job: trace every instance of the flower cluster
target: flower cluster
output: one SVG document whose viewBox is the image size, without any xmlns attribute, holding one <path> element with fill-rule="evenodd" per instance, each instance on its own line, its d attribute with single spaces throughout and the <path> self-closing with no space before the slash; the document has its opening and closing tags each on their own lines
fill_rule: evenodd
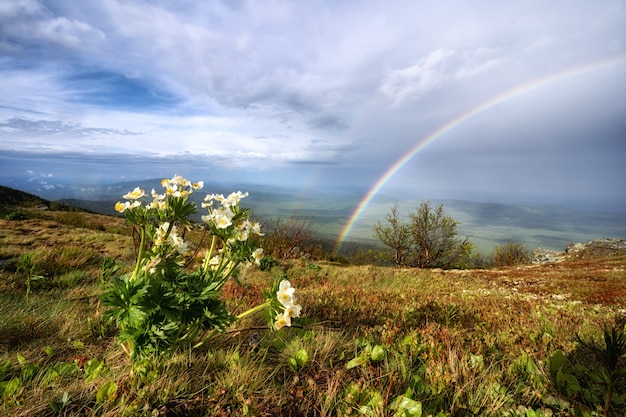
<svg viewBox="0 0 626 417">
<path fill-rule="evenodd" d="M 167 206 L 167 197 L 180 198 L 190 196 L 194 191 L 202 189 L 204 185 L 203 181 L 193 183 L 179 175 L 175 175 L 172 179 L 162 179 L 161 184 L 165 189 L 164 194 L 159 194 L 152 188 L 151 193 L 152 201 L 146 205 L 147 209 L 165 210 Z M 116 211 L 123 213 L 127 210 L 136 208 L 141 206 L 141 199 L 146 196 L 145 190 L 137 187 L 134 190 L 122 196 L 125 200 L 129 200 L 125 202 L 117 202 L 115 206 Z"/>
<path fill-rule="evenodd" d="M 203 208 L 208 208 L 208 214 L 201 216 L 202 220 L 206 223 L 213 226 L 218 229 L 226 229 L 233 225 L 233 222 L 238 213 L 237 209 L 241 200 L 250 194 L 239 191 L 235 193 L 231 193 L 227 198 L 220 194 L 211 194 L 206 196 L 202 205 Z M 251 231 L 260 236 L 264 235 L 260 231 L 260 224 L 251 222 L 246 218 L 236 224 L 237 236 L 237 240 L 246 241 Z M 214 201 L 218 202 L 220 206 L 214 207 Z"/>
<path fill-rule="evenodd" d="M 140 199 L 145 196 L 145 191 L 137 186 L 134 190 L 128 193 L 123 196 L 124 199 L 129 200 L 123 203 L 118 201 L 115 205 L 115 210 L 121 213 L 123 213 L 127 210 L 135 208 L 141 206 L 141 202 Z"/>
<path fill-rule="evenodd" d="M 165 193 L 166 195 L 170 195 L 174 197 L 181 197 L 189 195 L 195 191 L 203 188 L 205 182 L 201 181 L 193 183 L 179 175 L 175 175 L 172 179 L 164 179 L 161 181 L 161 185 L 166 188 Z"/>
<path fill-rule="evenodd" d="M 292 318 L 296 318 L 300 316 L 301 306 L 296 303 L 295 288 L 293 288 L 288 280 L 282 280 L 279 285 L 279 289 L 277 292 L 276 296 L 283 308 L 283 311 L 277 315 L 274 323 L 274 327 L 277 331 L 286 326 L 290 327 Z"/>
<path fill-rule="evenodd" d="M 222 251 L 238 252 L 240 247 L 246 247 L 249 239 L 251 235 L 263 236 L 260 223 L 250 221 L 249 216 L 249 211 L 241 208 L 240 203 L 242 199 L 248 196 L 248 193 L 243 193 L 239 191 L 230 194 L 226 197 L 221 194 L 211 194 L 206 196 L 202 204 L 202 208 L 207 208 L 208 214 L 201 216 L 202 221 L 205 222 L 214 235 L 219 237 L 225 242 L 226 246 Z M 206 255 L 210 257 L 205 260 L 205 265 L 211 269 L 216 270 L 220 264 L 223 253 L 215 255 L 210 250 Z M 252 251 L 247 264 L 253 261 L 258 265 L 263 257 L 263 248 L 257 248 Z"/>
<path fill-rule="evenodd" d="M 165 191 L 159 194 L 153 188 L 149 194 L 138 187 L 123 196 L 125 201 L 116 203 L 115 209 L 124 215 L 140 235 L 134 273 L 112 279 L 112 285 L 103 295 L 103 304 L 109 308 L 107 315 L 116 319 L 123 348 L 134 359 L 172 351 L 178 346 L 195 342 L 205 331 L 213 330 L 195 348 L 217 331 L 222 331 L 233 322 L 263 309 L 269 312 L 270 322 L 276 312 L 280 310 L 273 327 L 277 329 L 291 325 L 291 319 L 300 316 L 301 307 L 295 303 L 294 290 L 288 281 L 274 282 L 265 302 L 237 316 L 231 315 L 221 297 L 221 291 L 228 279 L 237 281 L 244 270 L 255 263 L 259 265 L 264 252 L 254 237 L 263 236 L 260 224 L 251 220 L 251 211 L 240 206 L 241 200 L 249 195 L 238 191 L 226 196 L 219 194 L 210 194 L 203 199 L 202 207 L 209 211 L 201 217 L 211 237 L 210 245 L 206 249 L 202 265 L 194 273 L 185 267 L 192 260 L 185 258 L 190 250 L 190 243 L 184 240 L 185 232 L 194 229 L 190 217 L 197 212 L 197 206 L 189 197 L 204 186 L 203 182 L 193 183 L 176 174 L 173 178 L 160 181 Z"/>
<path fill-rule="evenodd" d="M 156 230 L 154 242 L 155 246 L 160 246 L 168 242 L 173 246 L 180 255 L 185 255 L 189 250 L 189 243 L 183 240 L 181 236 L 179 236 L 176 225 L 171 225 L 171 223 L 166 221 L 159 226 Z"/>
</svg>

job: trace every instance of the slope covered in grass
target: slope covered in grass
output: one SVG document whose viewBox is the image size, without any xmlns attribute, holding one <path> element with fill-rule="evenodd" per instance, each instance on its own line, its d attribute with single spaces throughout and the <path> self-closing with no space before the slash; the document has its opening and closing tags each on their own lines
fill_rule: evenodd
<svg viewBox="0 0 626 417">
<path fill-rule="evenodd" d="M 306 259 L 278 264 L 268 271 L 250 270 L 241 287 L 230 282 L 223 295 L 235 314 L 262 301 L 262 293 L 273 276 L 289 277 L 303 310 L 296 326 L 273 333 L 259 317 L 251 316 L 198 349 L 131 365 L 117 342 L 117 328 L 103 319 L 99 297 L 109 278 L 102 275 L 102 264 L 114 259 L 124 272 L 130 269 L 135 255 L 132 234 L 119 218 L 90 214 L 25 209 L 25 220 L 0 220 L 0 415 L 20 416 L 75 415 L 113 416 L 120 415 L 308 415 L 449 415 L 604 415 L 608 385 L 603 383 L 601 359 L 577 340 L 594 341 L 605 350 L 603 328 L 623 329 L 626 315 L 626 256 L 571 257 L 560 263 L 489 270 L 426 270 L 342 265 Z M 26 277 L 20 269 L 20 255 L 30 253 L 38 279 L 33 281 L 30 296 L 26 299 Z M 626 388 L 621 378 L 614 387 L 608 415 L 623 415 L 624 405 L 620 399 Z M 620 355 L 618 366 L 625 366 Z"/>
</svg>

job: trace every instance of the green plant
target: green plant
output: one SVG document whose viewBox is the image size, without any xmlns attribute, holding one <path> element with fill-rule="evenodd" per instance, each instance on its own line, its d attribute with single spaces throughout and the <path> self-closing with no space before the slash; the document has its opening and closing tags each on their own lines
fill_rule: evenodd
<svg viewBox="0 0 626 417">
<path fill-rule="evenodd" d="M 363 350 L 356 357 L 349 361 L 346 365 L 346 369 L 349 370 L 353 368 L 366 366 L 371 363 L 375 363 L 380 362 L 385 358 L 386 354 L 385 348 L 381 345 L 373 345 L 369 343 L 365 343 Z"/>
<path fill-rule="evenodd" d="M 116 263 L 115 259 L 108 257 L 106 257 L 102 260 L 100 276 L 100 281 L 103 285 L 107 283 L 109 279 L 110 279 L 118 274 L 122 266 Z"/>
<path fill-rule="evenodd" d="M 294 290 L 286 280 L 274 283 L 272 292 L 267 294 L 267 301 L 237 316 L 230 313 L 220 295 L 223 287 L 230 278 L 237 281 L 244 270 L 254 262 L 259 263 L 263 252 L 249 236 L 262 235 L 260 224 L 250 221 L 250 210 L 240 207 L 240 200 L 248 195 L 237 191 L 226 197 L 222 195 L 208 195 L 202 204 L 209 212 L 201 217 L 211 234 L 211 243 L 200 266 L 194 271 L 184 269 L 186 255 L 191 252 L 190 243 L 182 238 L 192 226 L 190 216 L 196 212 L 196 206 L 188 197 L 202 187 L 202 183 L 193 183 L 179 176 L 161 181 L 166 191 L 161 195 L 152 190 L 152 201 L 144 206 L 142 199 L 147 194 L 138 187 L 124 196 L 126 203 L 118 202 L 115 207 L 138 229 L 140 241 L 134 270 L 131 274 L 111 279 L 111 285 L 102 296 L 103 305 L 109 307 L 105 314 L 115 320 L 120 330 L 119 338 L 123 348 L 134 361 L 157 354 L 171 353 L 181 346 L 199 347 L 215 333 L 223 330 L 233 322 L 258 311 L 268 309 L 274 312 L 276 330 L 291 325 L 291 318 L 300 316 L 300 306 L 294 303 Z M 209 335 L 196 343 L 205 331 L 210 331 Z M 107 276 L 112 267 L 107 263 Z"/>
<path fill-rule="evenodd" d="M 261 259 L 260 264 L 259 268 L 263 271 L 267 271 L 271 270 L 274 266 L 278 266 L 280 263 L 277 259 L 272 256 L 265 256 Z"/>
<path fill-rule="evenodd" d="M 26 276 L 26 301 L 29 301 L 29 297 L 31 289 L 33 282 L 38 281 L 43 279 L 44 277 L 36 274 L 37 267 L 33 261 L 31 253 L 25 253 L 20 256 L 18 261 L 18 265 L 17 270 Z"/>
<path fill-rule="evenodd" d="M 403 222 L 400 217 L 398 210 L 399 206 L 397 202 L 386 216 L 387 227 L 379 221 L 374 227 L 374 231 L 376 236 L 382 243 L 390 248 L 393 252 L 394 264 L 399 267 L 407 266 L 408 258 L 411 248 L 410 229 L 409 225 Z"/>
<path fill-rule="evenodd" d="M 531 259 L 530 251 L 521 243 L 509 241 L 504 244 L 495 247 L 491 257 L 492 264 L 497 267 L 510 266 L 529 263 Z"/>
<path fill-rule="evenodd" d="M 281 260 L 305 258 L 310 257 L 315 250 L 312 239 L 312 228 L 314 220 L 312 217 L 304 217 L 294 214 L 286 219 L 281 217 L 274 219 L 270 219 L 267 226 L 268 232 L 262 237 L 262 244 L 266 254 L 273 257 Z"/>
<path fill-rule="evenodd" d="M 609 416 L 611 407 L 612 400 L 619 399 L 620 404 L 625 404 L 621 397 L 614 397 L 619 381 L 623 379 L 626 374 L 626 365 L 623 360 L 626 353 L 626 333 L 622 326 L 615 325 L 610 329 L 606 326 L 603 331 L 604 346 L 593 339 L 586 341 L 577 334 L 574 340 L 592 353 L 595 359 L 600 365 L 599 369 L 589 370 L 590 376 L 594 382 L 604 385 L 605 390 L 604 401 L 604 417 Z"/>
<path fill-rule="evenodd" d="M 28 218 L 26 214 L 24 212 L 17 210 L 18 211 L 13 211 L 7 214 L 5 217 L 6 220 L 24 220 Z"/>
<path fill-rule="evenodd" d="M 64 391 L 61 398 L 59 400 L 53 401 L 50 403 L 51 407 L 55 412 L 59 413 L 63 412 L 62 411 L 67 405 L 69 401 L 69 395 L 67 391 Z"/>
<path fill-rule="evenodd" d="M 409 266 L 423 268 L 449 268 L 468 267 L 472 262 L 472 246 L 468 238 L 462 240 L 457 238 L 458 232 L 457 227 L 459 223 L 445 213 L 442 205 L 433 208 L 428 200 L 420 204 L 415 213 L 409 213 L 409 223 L 402 222 L 398 212 L 398 204 L 394 205 L 386 219 L 388 225 L 384 226 L 379 222 L 374 228 L 375 234 L 383 244 L 391 248 L 394 254 L 394 261 L 397 266 Z"/>
</svg>

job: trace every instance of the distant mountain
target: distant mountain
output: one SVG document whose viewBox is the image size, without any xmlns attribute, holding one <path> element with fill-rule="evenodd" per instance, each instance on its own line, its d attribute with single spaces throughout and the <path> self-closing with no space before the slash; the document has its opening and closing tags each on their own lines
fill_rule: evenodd
<svg viewBox="0 0 626 417">
<path fill-rule="evenodd" d="M 29 193 L 0 185 L 0 205 L 6 208 L 20 206 L 31 206 L 44 205 L 49 207 L 50 201 Z"/>
<path fill-rule="evenodd" d="M 0 185 L 0 214 L 4 215 L 4 214 L 20 208 L 28 208 L 39 207 L 47 209 L 81 211 L 85 210 L 90 211 L 87 207 L 73 206 L 71 204 L 62 202 L 51 201 L 23 191 Z"/>
<path fill-rule="evenodd" d="M 443 204 L 446 213 L 458 222 L 460 235 L 469 236 L 478 251 L 489 252 L 496 246 L 508 241 L 520 242 L 531 248 L 542 247 L 548 249 L 563 250 L 569 242 L 585 242 L 600 238 L 613 237 L 626 237 L 626 214 L 591 211 L 543 205 L 508 204 L 447 199 L 430 199 L 433 204 Z M 200 207 L 204 196 L 211 193 L 228 194 L 235 191 L 250 192 L 249 196 L 241 204 L 254 210 L 255 217 L 262 221 L 279 217 L 284 219 L 294 216 L 313 220 L 313 230 L 319 238 L 333 240 L 337 239 L 366 194 L 367 190 L 349 189 L 309 189 L 251 184 L 226 185 L 205 183 L 204 188 L 193 195 L 194 202 Z M 32 197 L 44 201 L 50 200 L 102 214 L 119 215 L 114 210 L 115 202 L 123 200 L 122 196 L 137 186 L 149 192 L 153 188 L 159 192 L 163 190 L 159 178 L 100 185 L 78 185 L 48 186 L 43 193 L 31 193 Z M 347 241 L 371 244 L 378 244 L 373 233 L 373 226 L 379 221 L 383 222 L 397 198 L 378 194 L 370 201 L 353 222 Z M 408 216 L 427 198 L 419 199 L 414 196 L 407 196 L 399 202 L 401 214 Z M 200 209 L 195 219 L 198 220 L 204 209 Z"/>
</svg>

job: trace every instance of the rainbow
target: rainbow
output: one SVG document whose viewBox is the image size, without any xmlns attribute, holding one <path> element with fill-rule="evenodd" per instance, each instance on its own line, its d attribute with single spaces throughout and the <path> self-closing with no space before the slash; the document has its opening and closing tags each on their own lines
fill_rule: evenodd
<svg viewBox="0 0 626 417">
<path fill-rule="evenodd" d="M 498 95 L 452 119 L 429 134 L 416 143 L 412 148 L 392 165 L 377 181 L 360 202 L 341 231 L 334 248 L 334 254 L 338 251 L 354 225 L 372 199 L 391 178 L 409 161 L 421 150 L 431 142 L 449 132 L 470 119 L 477 116 L 496 105 L 547 86 L 556 82 L 567 80 L 586 73 L 620 64 L 626 62 L 626 56 L 622 55 L 551 74 L 542 78 L 523 84 Z"/>
</svg>

